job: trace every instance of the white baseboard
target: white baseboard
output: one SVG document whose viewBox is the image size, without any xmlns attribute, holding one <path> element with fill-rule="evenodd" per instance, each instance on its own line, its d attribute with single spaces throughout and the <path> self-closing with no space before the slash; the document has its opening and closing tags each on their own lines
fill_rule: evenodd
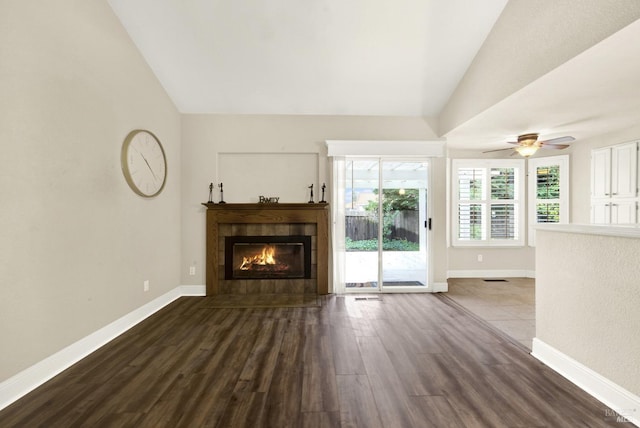
<svg viewBox="0 0 640 428">
<path fill-rule="evenodd" d="M 181 296 L 188 296 L 197 297 L 206 296 L 206 286 L 204 285 L 184 285 L 180 286 Z"/>
<path fill-rule="evenodd" d="M 59 351 L 8 379 L 0 383 L 0 411 L 4 408 L 41 385 L 85 357 L 180 297 L 186 295 L 204 295 L 204 286 L 180 286 L 157 298 L 102 328 Z"/>
<path fill-rule="evenodd" d="M 640 427 L 640 397 L 630 392 L 551 346 L 534 337 L 531 355 L 539 360 L 606 405 L 613 412 L 607 416 L 619 422 L 628 421 Z"/>
<path fill-rule="evenodd" d="M 447 273 L 447 278 L 519 278 L 535 278 L 535 270 L 449 270 Z"/>
<path fill-rule="evenodd" d="M 434 293 L 441 292 L 448 292 L 448 283 L 444 282 L 440 283 L 433 283 L 432 290 L 430 290 Z"/>
</svg>

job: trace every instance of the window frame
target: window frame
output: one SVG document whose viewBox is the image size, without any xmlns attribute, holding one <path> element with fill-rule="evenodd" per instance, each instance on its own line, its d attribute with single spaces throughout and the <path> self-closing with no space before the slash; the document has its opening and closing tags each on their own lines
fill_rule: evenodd
<svg viewBox="0 0 640 428">
<path fill-rule="evenodd" d="M 525 166 L 525 159 L 452 159 L 450 176 L 452 193 L 451 208 L 451 244 L 455 247 L 525 247 L 525 238 L 526 232 L 525 219 L 526 207 Z M 458 211 L 460 203 L 468 203 L 481 204 L 483 212 L 488 214 L 482 224 L 484 231 L 484 239 L 472 240 L 459 239 L 459 232 L 460 228 Z M 491 238 L 490 207 L 495 204 L 504 204 L 513 205 L 515 209 L 515 220 L 517 224 L 515 229 L 517 238 L 513 239 Z M 483 189 L 484 199 L 476 201 L 460 199 L 459 178 L 459 171 L 466 168 L 483 169 Z M 498 168 L 514 168 L 514 199 L 491 199 L 491 170 Z"/>
<path fill-rule="evenodd" d="M 569 223 L 570 188 L 569 185 L 569 167 L 570 161 L 569 155 L 559 155 L 529 159 L 527 168 L 528 174 L 528 187 L 527 198 L 528 206 L 527 210 L 528 218 L 528 245 L 535 248 L 535 226 L 542 223 L 537 222 L 537 206 L 540 201 L 557 201 L 559 204 L 559 222 L 552 224 L 565 224 Z M 538 199 L 537 194 L 537 177 L 536 172 L 538 167 L 545 166 L 557 166 L 559 167 L 560 193 L 560 197 L 555 199 Z"/>
</svg>

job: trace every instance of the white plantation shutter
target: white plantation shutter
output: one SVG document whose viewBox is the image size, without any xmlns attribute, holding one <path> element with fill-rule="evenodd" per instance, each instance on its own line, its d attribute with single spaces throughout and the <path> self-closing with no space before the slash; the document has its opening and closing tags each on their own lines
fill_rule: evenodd
<svg viewBox="0 0 640 428">
<path fill-rule="evenodd" d="M 462 240 L 481 240 L 485 239 L 485 231 L 482 225 L 484 217 L 482 204 L 474 204 L 458 203 L 458 219 L 459 229 L 458 238 Z"/>
<path fill-rule="evenodd" d="M 518 235 L 517 226 L 518 228 L 517 217 L 514 204 L 495 204 L 491 203 L 491 238 L 496 239 L 517 239 Z"/>
<path fill-rule="evenodd" d="M 516 203 L 516 181 L 515 174 L 516 168 L 491 168 L 491 174 L 491 238 L 498 239 L 518 239 Z"/>
<path fill-rule="evenodd" d="M 453 244 L 462 246 L 469 245 L 523 245 L 523 232 L 524 222 L 521 198 L 523 194 L 524 172 L 524 160 L 453 160 L 452 165 L 452 183 L 455 183 L 454 196 L 454 208 L 455 216 L 453 223 Z"/>
<path fill-rule="evenodd" d="M 528 209 L 529 215 L 529 245 L 535 246 L 535 234 L 534 225 L 540 223 L 567 223 L 568 219 L 569 159 L 568 155 L 532 159 L 529 160 L 529 198 L 530 204 Z"/>
<path fill-rule="evenodd" d="M 535 168 L 536 192 L 536 221 L 539 223 L 558 223 L 560 220 L 560 196 L 561 192 L 560 185 L 560 165 L 550 165 L 548 166 L 539 166 Z"/>
<path fill-rule="evenodd" d="M 458 238 L 462 240 L 480 240 L 485 239 L 483 224 L 483 207 L 481 203 L 472 203 L 476 201 L 481 202 L 485 198 L 484 194 L 485 188 L 484 184 L 486 173 L 484 168 L 460 168 L 458 172 L 458 197 L 459 201 L 458 206 Z"/>
</svg>

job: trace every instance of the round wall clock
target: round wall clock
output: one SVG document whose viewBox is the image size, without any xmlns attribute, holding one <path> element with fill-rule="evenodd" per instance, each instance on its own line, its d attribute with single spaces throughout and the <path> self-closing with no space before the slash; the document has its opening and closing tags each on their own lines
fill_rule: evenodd
<svg viewBox="0 0 640 428">
<path fill-rule="evenodd" d="M 123 142 L 121 154 L 121 165 L 124 176 L 128 184 L 134 192 L 143 197 L 153 197 L 159 194 L 163 189 L 166 181 L 167 169 L 166 158 L 165 153 L 161 144 L 157 137 L 151 132 L 144 130 L 134 130 L 129 133 Z"/>
</svg>

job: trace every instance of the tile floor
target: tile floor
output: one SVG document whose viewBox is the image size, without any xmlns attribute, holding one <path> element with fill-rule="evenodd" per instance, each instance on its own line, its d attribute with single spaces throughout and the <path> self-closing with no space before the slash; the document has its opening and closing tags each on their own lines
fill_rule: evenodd
<svg viewBox="0 0 640 428">
<path fill-rule="evenodd" d="M 481 278 L 449 278 L 448 283 L 449 290 L 447 296 L 476 315 L 507 334 L 531 350 L 533 337 L 535 337 L 535 280 L 530 278 L 505 278 L 505 282 L 486 281 Z"/>
</svg>

